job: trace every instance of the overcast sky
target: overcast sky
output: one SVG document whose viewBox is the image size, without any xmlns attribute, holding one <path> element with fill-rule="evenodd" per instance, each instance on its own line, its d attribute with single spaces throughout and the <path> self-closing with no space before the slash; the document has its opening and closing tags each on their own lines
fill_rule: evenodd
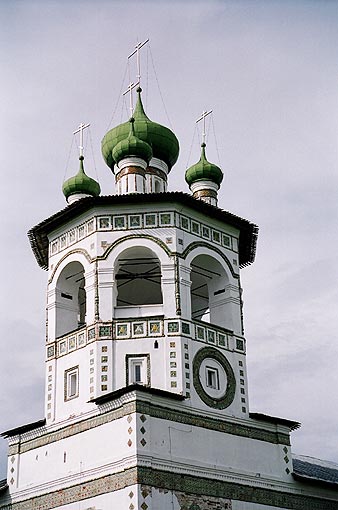
<svg viewBox="0 0 338 510">
<path fill-rule="evenodd" d="M 189 191 L 184 180 L 185 167 L 198 161 L 200 140 L 194 135 L 195 121 L 204 109 L 213 109 L 214 136 L 211 124 L 207 141 L 207 158 L 222 167 L 225 177 L 219 195 L 219 206 L 256 223 L 260 228 L 256 262 L 242 271 L 250 399 L 250 410 L 301 421 L 303 427 L 292 435 L 293 452 L 338 461 L 337 424 L 338 420 L 337 389 L 338 338 L 336 321 L 338 298 L 337 266 L 338 172 L 338 1 L 149 1 L 0 1 L 0 153 L 1 187 L 0 216 L 2 237 L 1 252 L 0 381 L 1 431 L 43 418 L 45 292 L 47 273 L 39 268 L 31 252 L 26 232 L 34 225 L 66 206 L 61 190 L 65 174 L 68 178 L 78 170 L 76 146 L 70 151 L 74 130 L 80 122 L 90 122 L 91 138 L 86 139 L 86 172 L 100 181 L 103 194 L 114 193 L 113 177 L 100 154 L 100 142 L 108 128 L 129 117 L 122 100 L 117 101 L 127 84 L 126 61 L 136 42 L 150 38 L 150 46 L 142 56 L 142 81 L 146 111 L 150 118 L 173 128 L 181 144 L 180 158 L 170 174 L 169 189 Z M 6 443 L 1 440 L 0 478 L 5 475 Z M 137 71 L 131 69 L 133 80 Z"/>
</svg>

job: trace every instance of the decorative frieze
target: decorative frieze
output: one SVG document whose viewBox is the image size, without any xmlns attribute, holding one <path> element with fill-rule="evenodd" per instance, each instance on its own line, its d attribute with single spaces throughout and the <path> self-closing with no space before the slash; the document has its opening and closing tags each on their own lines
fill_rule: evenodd
<svg viewBox="0 0 338 510">
<path fill-rule="evenodd" d="M 55 255 L 70 247 L 95 232 L 143 229 L 148 229 L 161 227 L 177 227 L 198 237 L 238 253 L 238 240 L 236 237 L 217 229 L 211 228 L 210 226 L 184 215 L 171 211 L 149 213 L 139 212 L 136 211 L 132 214 L 104 215 L 90 218 L 89 220 L 73 228 L 56 238 L 51 242 L 49 251 L 51 256 Z"/>
</svg>

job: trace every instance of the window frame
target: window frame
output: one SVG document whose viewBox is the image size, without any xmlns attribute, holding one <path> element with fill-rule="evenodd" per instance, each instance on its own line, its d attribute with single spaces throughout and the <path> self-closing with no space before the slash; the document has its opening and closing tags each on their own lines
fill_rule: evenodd
<svg viewBox="0 0 338 510">
<path fill-rule="evenodd" d="M 78 365 L 65 370 L 64 375 L 64 400 L 66 401 L 73 400 L 73 399 L 78 397 L 79 395 L 79 367 Z M 75 386 L 74 390 L 76 391 L 73 394 L 73 386 Z M 75 385 L 73 382 L 75 376 Z"/>
</svg>

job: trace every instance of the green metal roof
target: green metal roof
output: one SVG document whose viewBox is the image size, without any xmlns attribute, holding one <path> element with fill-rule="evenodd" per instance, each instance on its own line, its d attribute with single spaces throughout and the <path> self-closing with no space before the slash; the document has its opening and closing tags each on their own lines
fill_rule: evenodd
<svg viewBox="0 0 338 510">
<path fill-rule="evenodd" d="M 135 120 L 134 127 L 135 136 L 147 143 L 151 146 L 153 153 L 153 157 L 163 160 L 168 166 L 170 170 L 177 160 L 179 152 L 179 143 L 174 133 L 168 128 L 150 120 L 145 113 L 141 98 L 141 88 L 137 88 L 138 98 L 134 111 L 133 116 Z M 112 171 L 115 161 L 113 155 L 113 150 L 118 143 L 127 138 L 130 128 L 128 121 L 113 128 L 106 134 L 102 140 L 102 153 L 105 161 Z"/>
<path fill-rule="evenodd" d="M 148 163 L 152 157 L 152 149 L 150 145 L 146 142 L 135 136 L 134 125 L 135 119 L 131 117 L 130 121 L 130 128 L 129 132 L 128 137 L 122 140 L 113 148 L 112 155 L 115 162 L 117 163 L 123 159 L 131 156 L 138 157 L 142 159 Z"/>
<path fill-rule="evenodd" d="M 202 143 L 201 147 L 202 147 L 200 160 L 194 165 L 187 169 L 185 176 L 186 181 L 189 186 L 193 183 L 197 181 L 204 180 L 209 180 L 219 185 L 221 184 L 223 177 L 223 173 L 221 169 L 216 165 L 209 162 L 206 157 L 205 150 L 206 144 Z"/>
<path fill-rule="evenodd" d="M 80 167 L 78 173 L 74 176 L 64 182 L 62 190 L 67 200 L 70 195 L 76 194 L 85 194 L 93 196 L 98 196 L 101 192 L 99 183 L 95 180 L 86 175 L 83 164 L 84 157 L 80 155 Z"/>
</svg>

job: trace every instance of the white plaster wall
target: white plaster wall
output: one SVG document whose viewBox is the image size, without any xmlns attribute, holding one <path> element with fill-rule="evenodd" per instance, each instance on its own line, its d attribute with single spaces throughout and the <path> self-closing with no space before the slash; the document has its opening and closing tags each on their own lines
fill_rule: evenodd
<svg viewBox="0 0 338 510">
<path fill-rule="evenodd" d="M 95 478 L 116 471 L 121 471 L 128 463 L 128 459 L 134 457 L 136 450 L 136 442 L 135 438 L 136 430 L 135 425 L 129 423 L 126 416 L 122 418 L 67 438 L 61 439 L 46 446 L 40 447 L 21 454 L 17 475 L 17 488 L 11 488 L 11 492 L 50 483 L 66 485 L 71 485 L 87 479 Z M 128 432 L 128 428 L 132 428 L 132 433 Z M 128 446 L 129 439 L 133 443 Z"/>
<path fill-rule="evenodd" d="M 173 464 L 178 463 L 185 466 L 186 472 L 190 471 L 189 466 L 199 467 L 204 475 L 213 477 L 222 473 L 222 471 L 233 474 L 238 473 L 253 477 L 260 481 L 273 479 L 278 480 L 291 481 L 291 475 L 284 472 L 287 466 L 283 460 L 284 455 L 283 446 L 266 442 L 224 433 L 199 427 L 176 423 L 160 419 L 151 419 L 151 425 L 150 440 L 142 451 L 143 455 L 150 454 L 159 462 L 163 461 Z"/>
</svg>

